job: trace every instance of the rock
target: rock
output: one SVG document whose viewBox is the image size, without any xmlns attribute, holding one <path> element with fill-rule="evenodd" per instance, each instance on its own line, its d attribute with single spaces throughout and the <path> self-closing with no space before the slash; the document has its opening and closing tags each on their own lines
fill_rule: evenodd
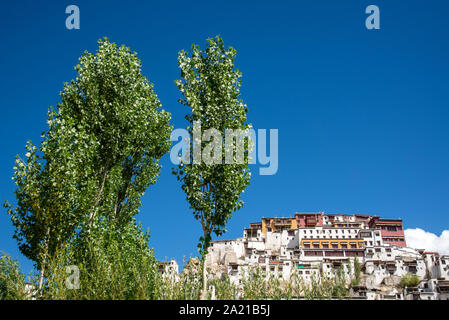
<svg viewBox="0 0 449 320">
<path fill-rule="evenodd" d="M 237 263 L 237 257 L 235 253 L 235 252 L 231 251 L 233 252 L 226 252 L 224 258 L 224 265 L 227 266 L 230 264 L 228 263 Z"/>
<path fill-rule="evenodd" d="M 383 285 L 391 287 L 396 287 L 400 285 L 401 277 L 393 275 L 390 276 L 386 277 L 385 277 L 382 282 Z"/>
</svg>

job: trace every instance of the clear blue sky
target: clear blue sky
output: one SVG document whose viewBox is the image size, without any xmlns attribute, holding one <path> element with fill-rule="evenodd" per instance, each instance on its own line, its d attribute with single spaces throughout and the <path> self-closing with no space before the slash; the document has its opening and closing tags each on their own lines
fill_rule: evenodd
<svg viewBox="0 0 449 320">
<path fill-rule="evenodd" d="M 252 181 L 244 195 L 245 207 L 236 213 L 228 225 L 228 232 L 223 238 L 235 238 L 242 235 L 243 227 L 263 216 L 291 216 L 296 211 L 324 211 L 332 213 L 363 213 L 403 219 L 406 228 L 420 227 L 437 235 L 449 226 L 449 1 L 331 1 L 182 1 L 27 1 L 19 0 L 0 3 L 0 65 L 1 111 L 0 200 L 14 201 L 12 176 L 15 154 L 24 154 L 26 139 L 38 143 L 44 127 L 48 107 L 57 103 L 63 83 L 75 77 L 73 67 L 84 50 L 95 51 L 98 39 L 107 35 L 111 41 L 131 47 L 143 62 L 143 72 L 155 85 L 155 89 L 165 109 L 172 113 L 174 127 L 185 127 L 184 115 L 189 109 L 178 104 L 179 93 L 174 83 L 180 73 L 176 63 L 178 51 L 196 43 L 204 47 L 205 39 L 220 34 L 226 43 L 238 49 L 236 65 L 243 73 L 242 97 L 249 107 L 249 120 L 256 128 L 279 129 L 279 170 L 275 176 L 258 176 L 255 166 Z M 195 252 L 201 228 L 190 212 L 179 183 L 172 173 L 168 153 L 162 160 L 163 167 L 159 181 L 146 192 L 138 219 L 151 230 L 151 244 L 159 259 L 175 258 L 179 261 Z M 3 208 L 0 214 L 0 248 L 19 260 L 27 273 L 33 266 L 18 251 L 9 217 Z M 79 5 L 81 15 L 81 30 L 67 30 L 65 8 L 71 4 Z M 370 3 L 380 7 L 380 30 L 367 30 L 365 9 Z"/>
</svg>

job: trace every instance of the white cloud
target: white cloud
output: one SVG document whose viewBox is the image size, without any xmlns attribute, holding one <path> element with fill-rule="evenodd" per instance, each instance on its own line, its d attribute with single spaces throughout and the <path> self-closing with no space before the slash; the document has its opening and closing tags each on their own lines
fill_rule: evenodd
<svg viewBox="0 0 449 320">
<path fill-rule="evenodd" d="M 441 254 L 449 254 L 449 230 L 443 230 L 440 236 L 430 232 L 426 232 L 425 230 L 418 228 L 414 229 L 406 229 L 404 233 L 406 238 L 407 246 L 418 249 L 424 249 L 427 251 L 435 251 Z"/>
</svg>

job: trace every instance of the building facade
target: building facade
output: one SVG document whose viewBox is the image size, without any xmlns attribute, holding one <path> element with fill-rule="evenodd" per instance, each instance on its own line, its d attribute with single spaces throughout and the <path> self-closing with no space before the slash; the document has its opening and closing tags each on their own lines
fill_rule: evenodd
<svg viewBox="0 0 449 320">
<path fill-rule="evenodd" d="M 331 277 L 335 274 L 335 270 L 343 266 L 349 281 L 355 271 L 348 265 L 353 265 L 356 258 L 362 269 L 362 282 L 357 288 L 350 288 L 354 298 L 375 299 L 429 299 L 447 299 L 447 284 L 449 280 L 448 260 L 449 256 L 441 256 L 437 253 L 431 253 L 407 247 L 401 219 L 385 219 L 375 216 L 356 214 L 350 215 L 317 213 L 297 213 L 291 218 L 282 217 L 262 218 L 261 222 L 251 223 L 243 232 L 243 237 L 233 240 L 213 241 L 205 263 L 214 277 L 221 277 L 226 273 L 234 284 L 239 284 L 249 268 L 259 267 L 268 274 L 278 274 L 283 280 L 288 281 L 293 273 L 308 281 L 319 274 Z M 401 278 L 407 274 L 415 274 L 423 284 L 427 281 L 431 281 L 426 288 L 413 288 L 401 289 L 399 285 Z"/>
</svg>

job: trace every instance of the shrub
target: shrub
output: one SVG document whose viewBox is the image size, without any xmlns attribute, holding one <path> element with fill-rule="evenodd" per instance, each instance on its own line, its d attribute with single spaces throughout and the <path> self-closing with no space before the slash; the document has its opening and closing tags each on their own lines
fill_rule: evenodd
<svg viewBox="0 0 449 320">
<path fill-rule="evenodd" d="M 401 286 L 404 287 L 416 287 L 419 283 L 420 281 L 418 275 L 408 273 L 402 277 L 400 283 Z"/>
</svg>

